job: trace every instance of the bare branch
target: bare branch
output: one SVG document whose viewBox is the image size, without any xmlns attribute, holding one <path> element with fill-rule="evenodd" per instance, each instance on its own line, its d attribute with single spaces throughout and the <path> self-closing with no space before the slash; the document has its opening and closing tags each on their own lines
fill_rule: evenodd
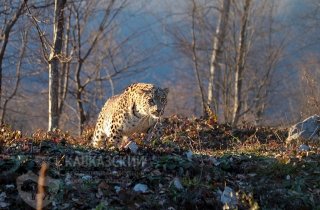
<svg viewBox="0 0 320 210">
<path fill-rule="evenodd" d="M 2 79 L 3 65 L 3 61 L 5 52 L 8 42 L 11 30 L 23 12 L 24 9 L 28 0 L 24 0 L 20 5 L 16 12 L 15 12 L 13 16 L 4 27 L 4 31 L 0 34 L 0 37 L 2 41 L 0 51 L 0 101 L 1 103 L 2 89 Z"/>
<path fill-rule="evenodd" d="M 28 33 L 27 31 L 22 34 L 22 46 L 20 50 L 18 62 L 16 68 L 16 80 L 15 85 L 11 94 L 5 99 L 2 110 L 1 119 L 1 124 L 3 124 L 5 119 L 6 112 L 7 106 L 8 104 L 17 93 L 20 84 L 21 78 L 21 68 L 23 59 L 25 55 L 25 52 L 28 41 Z"/>
</svg>

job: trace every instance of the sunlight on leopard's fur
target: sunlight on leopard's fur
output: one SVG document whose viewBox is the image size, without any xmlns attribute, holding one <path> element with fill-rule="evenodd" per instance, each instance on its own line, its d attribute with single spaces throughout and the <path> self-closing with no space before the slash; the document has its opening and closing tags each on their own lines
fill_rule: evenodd
<svg viewBox="0 0 320 210">
<path fill-rule="evenodd" d="M 125 91 L 121 94 L 114 96 L 107 100 L 98 117 L 92 141 L 92 145 L 96 148 L 105 148 L 107 143 L 108 146 L 112 145 L 115 147 L 121 147 L 123 137 L 130 135 L 133 133 L 140 133 L 145 132 L 154 126 L 161 115 L 162 115 L 167 102 L 168 88 L 162 89 L 152 84 L 140 83 L 134 83 L 125 89 Z"/>
</svg>

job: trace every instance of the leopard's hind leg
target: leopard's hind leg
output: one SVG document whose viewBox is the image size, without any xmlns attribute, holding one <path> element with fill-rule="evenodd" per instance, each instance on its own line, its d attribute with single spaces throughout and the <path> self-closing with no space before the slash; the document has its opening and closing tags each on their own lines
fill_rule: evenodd
<svg viewBox="0 0 320 210">
<path fill-rule="evenodd" d="M 106 147 L 106 136 L 102 129 L 96 129 L 92 138 L 92 139 L 91 143 L 94 148 L 102 149 Z"/>
</svg>

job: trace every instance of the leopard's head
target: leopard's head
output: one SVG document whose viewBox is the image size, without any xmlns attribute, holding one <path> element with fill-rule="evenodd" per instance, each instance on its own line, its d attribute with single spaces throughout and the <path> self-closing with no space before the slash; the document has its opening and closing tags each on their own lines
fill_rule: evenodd
<svg viewBox="0 0 320 210">
<path fill-rule="evenodd" d="M 169 90 L 170 89 L 166 88 L 162 89 L 154 86 L 153 87 L 147 90 L 144 90 L 143 99 L 142 98 L 143 108 L 144 109 L 143 112 L 147 115 L 152 116 L 152 117 L 157 119 L 158 118 L 163 114 L 165 106 L 166 106 L 167 102 L 167 97 Z"/>
</svg>

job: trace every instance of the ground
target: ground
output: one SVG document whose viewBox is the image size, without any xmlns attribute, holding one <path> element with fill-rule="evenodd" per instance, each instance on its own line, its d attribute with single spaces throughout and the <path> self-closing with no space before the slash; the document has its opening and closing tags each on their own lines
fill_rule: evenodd
<svg viewBox="0 0 320 210">
<path fill-rule="evenodd" d="M 36 195 L 38 188 L 38 174 L 45 161 L 47 167 L 46 180 L 54 180 L 43 190 L 46 196 L 43 200 L 44 209 L 199 209 L 220 209 L 224 208 L 253 209 L 320 209 L 320 149 L 315 145 L 310 145 L 310 151 L 301 151 L 296 146 L 286 147 L 284 142 L 287 136 L 287 130 L 274 128 L 245 126 L 235 129 L 226 124 L 217 124 L 214 118 L 208 120 L 192 118 L 184 118 L 173 116 L 164 120 L 164 134 L 159 141 L 144 142 L 145 137 L 138 135 L 133 136 L 140 148 L 137 154 L 133 154 L 128 151 L 100 151 L 88 147 L 88 140 L 92 134 L 92 129 L 88 128 L 81 137 L 72 137 L 67 132 L 57 131 L 48 133 L 40 130 L 31 135 L 25 135 L 6 126 L 1 127 L 0 134 L 1 155 L 0 160 L 0 209 L 32 209 L 31 205 L 36 205 Z"/>
</svg>

